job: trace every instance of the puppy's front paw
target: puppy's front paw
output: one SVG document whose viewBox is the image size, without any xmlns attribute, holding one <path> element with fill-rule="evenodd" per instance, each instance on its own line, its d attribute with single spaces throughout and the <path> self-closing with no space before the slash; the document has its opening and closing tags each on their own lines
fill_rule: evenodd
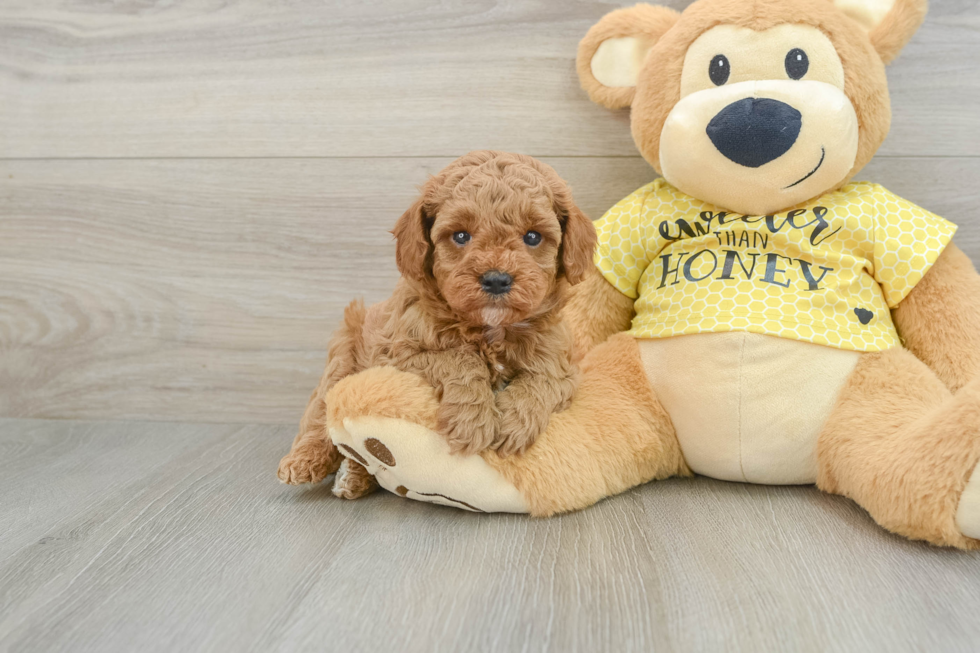
<svg viewBox="0 0 980 653">
<path fill-rule="evenodd" d="M 497 439 L 493 446 L 501 457 L 524 453 L 545 429 L 548 423 L 549 414 L 540 413 L 540 407 L 528 402 L 520 402 L 514 394 L 509 394 L 506 390 L 498 395 L 497 402 L 501 412 L 500 427 Z"/>
<path fill-rule="evenodd" d="M 515 454 L 524 454 L 535 441 L 542 431 L 533 424 L 528 423 L 513 415 L 503 417 L 500 433 L 495 446 L 497 453 L 500 457 L 506 457 Z"/>
<path fill-rule="evenodd" d="M 281 482 L 292 485 L 299 485 L 307 483 L 318 483 L 330 474 L 334 473 L 340 465 L 342 457 L 330 443 L 318 437 L 306 440 L 296 447 L 280 461 L 277 475 Z"/>
<path fill-rule="evenodd" d="M 490 448 L 498 436 L 499 416 L 494 406 L 483 406 L 476 404 L 452 404 L 444 403 L 440 406 L 439 417 L 439 430 L 446 438 L 453 454 L 472 455 Z"/>
</svg>

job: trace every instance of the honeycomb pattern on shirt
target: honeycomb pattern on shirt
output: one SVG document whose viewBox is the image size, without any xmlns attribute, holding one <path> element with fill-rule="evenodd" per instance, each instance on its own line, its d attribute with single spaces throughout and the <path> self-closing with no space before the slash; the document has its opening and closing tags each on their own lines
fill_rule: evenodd
<svg viewBox="0 0 980 653">
<path fill-rule="evenodd" d="M 639 339 L 722 331 L 749 331 L 858 351 L 880 351 L 901 345 L 890 314 L 929 269 L 956 231 L 956 226 L 872 183 L 856 182 L 804 204 L 770 216 L 748 216 L 727 212 L 683 194 L 659 178 L 619 202 L 595 224 L 600 237 L 595 262 L 608 281 L 625 294 L 637 300 L 631 333 Z"/>
</svg>

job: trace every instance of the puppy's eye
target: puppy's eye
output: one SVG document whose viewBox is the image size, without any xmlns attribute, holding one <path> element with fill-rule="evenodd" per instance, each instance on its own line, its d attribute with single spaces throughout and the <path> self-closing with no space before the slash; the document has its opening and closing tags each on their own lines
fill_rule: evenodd
<svg viewBox="0 0 980 653">
<path fill-rule="evenodd" d="M 465 231 L 458 231 L 453 234 L 452 238 L 455 243 L 462 246 L 468 243 L 472 239 L 469 233 Z"/>
<path fill-rule="evenodd" d="M 535 231 L 529 231 L 524 235 L 523 239 L 526 244 L 531 247 L 535 247 L 541 243 L 542 239 L 541 234 Z"/>
<path fill-rule="evenodd" d="M 785 68 L 789 77 L 794 80 L 798 80 L 802 78 L 807 74 L 809 67 L 809 60 L 805 51 L 801 49 L 797 48 L 790 51 L 787 55 L 785 61 Z"/>
<path fill-rule="evenodd" d="M 712 82 L 717 86 L 721 86 L 728 82 L 731 72 L 730 61 L 724 55 L 718 54 L 712 60 L 709 69 L 709 76 Z"/>
</svg>

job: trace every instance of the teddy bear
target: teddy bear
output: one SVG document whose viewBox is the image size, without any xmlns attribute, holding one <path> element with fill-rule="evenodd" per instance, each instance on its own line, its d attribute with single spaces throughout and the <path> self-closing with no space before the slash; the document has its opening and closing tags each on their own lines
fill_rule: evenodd
<svg viewBox="0 0 980 653">
<path fill-rule="evenodd" d="M 386 368 L 371 368 L 337 383 L 326 397 L 321 427 L 343 451 L 353 452 L 384 488 L 402 496 L 481 512 L 506 511 L 545 516 L 586 507 L 606 497 L 657 479 L 697 474 L 729 481 L 778 485 L 807 484 L 857 501 L 883 528 L 912 539 L 966 549 L 980 549 L 980 274 L 952 241 L 956 226 L 873 183 L 854 180 L 885 139 L 891 121 L 886 69 L 925 19 L 927 0 L 697 0 L 682 12 L 646 4 L 612 11 L 591 28 L 578 47 L 577 72 L 590 99 L 610 109 L 629 108 L 635 145 L 659 176 L 618 203 L 595 224 L 599 237 L 594 269 L 573 295 L 564 314 L 583 357 L 579 387 L 568 409 L 551 416 L 546 430 L 523 456 L 454 456 L 436 429 L 437 397 L 421 378 Z"/>
</svg>

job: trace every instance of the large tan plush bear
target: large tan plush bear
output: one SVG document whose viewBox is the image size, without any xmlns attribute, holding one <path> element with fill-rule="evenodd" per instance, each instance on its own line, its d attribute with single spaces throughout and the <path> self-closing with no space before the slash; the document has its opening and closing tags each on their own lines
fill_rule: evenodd
<svg viewBox="0 0 980 653">
<path fill-rule="evenodd" d="M 581 388 L 569 409 L 552 417 L 548 429 L 526 455 L 453 457 L 435 427 L 435 394 L 417 376 L 375 368 L 341 381 L 326 397 L 315 395 L 302 430 L 327 430 L 335 443 L 367 466 L 385 488 L 411 498 L 484 511 L 509 511 L 545 515 L 576 509 L 649 480 L 695 473 L 726 480 L 771 484 L 808 484 L 855 499 L 885 528 L 908 537 L 963 548 L 980 547 L 980 275 L 951 241 L 955 226 L 874 184 L 851 181 L 871 158 L 888 133 L 891 114 L 884 65 L 896 57 L 924 19 L 926 0 L 699 0 L 682 12 L 643 4 L 610 13 L 589 31 L 579 48 L 578 73 L 592 100 L 611 108 L 631 107 L 633 138 L 644 157 L 661 176 L 617 204 L 597 224 L 600 241 L 593 278 L 579 286 L 566 314 L 584 351 Z"/>
</svg>

